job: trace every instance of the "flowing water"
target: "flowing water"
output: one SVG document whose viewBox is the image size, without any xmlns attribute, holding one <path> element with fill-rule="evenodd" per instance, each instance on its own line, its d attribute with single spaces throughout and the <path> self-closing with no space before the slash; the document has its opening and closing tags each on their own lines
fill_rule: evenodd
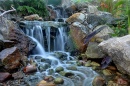
<svg viewBox="0 0 130 86">
<path fill-rule="evenodd" d="M 54 77 L 60 77 L 64 79 L 64 84 L 58 85 L 59 86 L 92 86 L 92 81 L 95 76 L 97 76 L 97 72 L 96 74 L 90 67 L 78 66 L 76 65 L 76 61 L 74 57 L 70 56 L 70 53 L 65 51 L 65 44 L 67 40 L 68 42 L 65 27 L 61 26 L 59 28 L 55 28 L 56 29 L 55 31 L 55 35 L 52 34 L 52 31 L 54 28 L 52 30 L 52 28 L 47 26 L 43 27 L 41 26 L 41 22 L 37 21 L 26 21 L 25 24 L 26 24 L 26 28 L 23 31 L 31 38 L 37 43 L 37 47 L 32 51 L 31 55 L 29 55 L 29 59 L 34 59 L 34 60 L 37 64 L 38 68 L 38 72 L 33 76 L 37 76 L 38 80 L 37 82 L 39 82 L 45 76 L 51 75 Z M 57 67 L 62 67 L 64 70 L 64 72 L 59 72 L 61 73 L 56 72 L 56 68 L 59 68 Z M 26 81 L 28 82 L 30 86 L 35 86 L 33 81 L 32 80 L 30 81 Z M 63 74 L 66 73 L 65 75 Z"/>
</svg>

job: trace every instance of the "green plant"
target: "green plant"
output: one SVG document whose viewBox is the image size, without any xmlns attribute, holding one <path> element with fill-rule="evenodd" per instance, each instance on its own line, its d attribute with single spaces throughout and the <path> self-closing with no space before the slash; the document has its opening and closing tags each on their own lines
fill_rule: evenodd
<svg viewBox="0 0 130 86">
<path fill-rule="evenodd" d="M 6 9 L 10 9 L 8 8 L 11 7 L 12 4 L 16 9 L 18 14 L 19 13 L 22 15 L 26 15 L 35 14 L 35 13 L 40 15 L 40 16 L 44 17 L 48 15 L 48 12 L 46 8 L 46 4 L 45 4 L 44 0 L 5 0 L 4 2 L 3 0 L 1 4 L 0 2 L 0 6 L 2 6 L 2 8 L 6 10 Z"/>
<path fill-rule="evenodd" d="M 113 14 L 113 16 L 118 17 L 116 18 L 121 18 L 121 20 L 117 22 L 117 27 L 114 27 L 115 34 L 112 35 L 115 36 L 121 36 L 125 35 L 129 33 L 130 35 L 130 8 L 129 10 L 130 6 L 130 0 L 115 0 L 117 1 L 111 0 L 100 0 L 100 4 L 101 3 L 99 8 L 100 10 L 109 12 Z"/>
<path fill-rule="evenodd" d="M 93 0 L 71 0 L 75 3 L 80 3 L 91 2 Z"/>
<path fill-rule="evenodd" d="M 128 34 L 128 28 L 127 30 L 128 26 L 127 17 L 122 16 L 124 17 L 120 20 L 118 21 L 117 22 L 117 26 L 116 27 L 112 27 L 113 31 L 114 29 L 114 34 L 111 35 L 115 37 L 115 36 L 118 37 L 120 37 Z"/>
</svg>

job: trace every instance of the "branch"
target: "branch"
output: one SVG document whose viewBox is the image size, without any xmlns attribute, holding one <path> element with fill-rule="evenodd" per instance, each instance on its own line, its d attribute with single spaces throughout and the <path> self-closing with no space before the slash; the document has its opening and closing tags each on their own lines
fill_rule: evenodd
<svg viewBox="0 0 130 86">
<path fill-rule="evenodd" d="M 1 17 L 6 14 L 10 12 L 16 11 L 15 7 L 14 9 L 13 6 L 10 7 L 13 9 L 6 11 L 4 11 L 1 15 L 0 13 L 0 17 Z"/>
</svg>

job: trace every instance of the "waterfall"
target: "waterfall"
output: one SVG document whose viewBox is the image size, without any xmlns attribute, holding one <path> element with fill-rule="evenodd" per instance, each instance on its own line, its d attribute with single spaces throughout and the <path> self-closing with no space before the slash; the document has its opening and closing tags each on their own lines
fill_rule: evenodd
<svg viewBox="0 0 130 86">
<path fill-rule="evenodd" d="M 51 27 L 56 25 L 50 25 L 50 22 L 46 23 L 43 24 L 44 21 L 24 21 L 25 25 L 26 24 L 25 28 L 22 29 L 26 35 L 28 35 L 31 39 L 37 43 L 37 45 L 35 49 L 33 50 L 31 55 L 29 55 L 29 59 L 30 58 L 34 59 L 37 66 L 38 71 L 35 75 L 41 78 L 44 78 L 40 75 L 42 75 L 46 76 L 51 75 L 54 77 L 62 77 L 64 80 L 64 84 L 60 85 L 61 86 L 92 86 L 92 81 L 95 76 L 97 76 L 97 72 L 96 74 L 89 66 L 89 68 L 80 66 L 81 67 L 77 66 L 76 62 L 72 56 L 70 56 L 70 53 L 65 51 L 65 45 L 68 40 L 68 37 L 66 31 L 66 27 L 64 26 L 60 26 L 57 28 Z M 70 73 L 70 74 L 73 73 L 73 77 L 69 78 L 70 77 L 66 77 L 55 71 L 57 67 L 61 67 L 63 68 L 65 72 Z M 37 82 L 35 85 L 31 80 L 27 82 L 31 86 L 36 86 Z M 71 69 L 71 66 L 75 66 L 77 70 L 72 70 L 67 67 L 70 67 Z"/>
</svg>

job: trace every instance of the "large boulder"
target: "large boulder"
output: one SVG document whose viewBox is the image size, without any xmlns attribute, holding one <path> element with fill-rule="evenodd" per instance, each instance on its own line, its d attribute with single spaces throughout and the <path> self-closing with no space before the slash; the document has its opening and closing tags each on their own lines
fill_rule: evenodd
<svg viewBox="0 0 130 86">
<path fill-rule="evenodd" d="M 6 69 L 11 70 L 17 68 L 21 67 L 20 66 L 20 61 L 22 58 L 22 56 L 17 48 L 18 47 L 11 47 L 13 48 L 8 48 L 3 50 L 3 51 L 0 52 L 0 59 L 2 62 L 2 63 Z"/>
<path fill-rule="evenodd" d="M 4 43 L 6 42 L 5 47 L 5 48 L 9 48 L 13 46 L 15 46 L 20 50 L 23 55 L 27 55 L 29 51 L 31 51 L 36 45 L 36 44 L 32 39 L 25 35 L 22 31 L 18 29 L 17 25 L 11 21 L 7 20 L 7 19 L 2 17 L 0 20 L 0 37 L 1 35 L 0 39 L 4 41 Z M 9 40 L 7 41 L 4 40 Z"/>
<path fill-rule="evenodd" d="M 109 55 L 112 59 L 116 66 L 119 71 L 125 74 L 126 74 L 130 75 L 130 50 L 129 52 L 130 48 L 130 35 L 125 35 L 127 36 L 119 37 L 111 38 L 111 39 L 104 41 L 99 44 L 99 48 L 101 48 L 101 49 L 104 53 Z"/>
<path fill-rule="evenodd" d="M 10 28 L 9 31 L 8 40 L 14 41 L 15 45 L 13 46 L 15 46 L 19 49 L 22 54 L 26 56 L 29 52 L 30 51 L 36 46 L 36 44 L 32 39 L 27 36 L 21 31 L 18 29 L 14 28 Z"/>
<path fill-rule="evenodd" d="M 80 27 L 75 26 L 71 25 L 70 28 L 70 35 L 72 39 L 74 44 L 78 51 L 79 50 L 81 52 L 85 52 L 87 47 L 87 44 L 84 44 L 84 39 L 86 35 L 81 29 Z"/>
</svg>

